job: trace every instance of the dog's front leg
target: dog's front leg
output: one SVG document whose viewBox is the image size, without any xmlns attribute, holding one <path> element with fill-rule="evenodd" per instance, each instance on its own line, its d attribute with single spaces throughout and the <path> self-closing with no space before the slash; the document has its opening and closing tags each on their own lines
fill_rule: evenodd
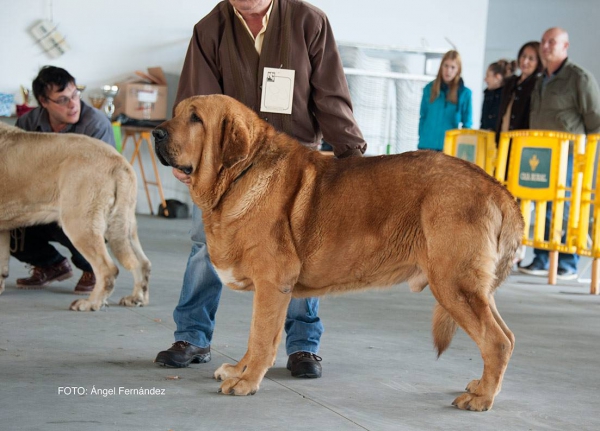
<svg viewBox="0 0 600 431">
<path fill-rule="evenodd" d="M 216 370 L 214 375 L 217 380 L 225 380 L 221 385 L 221 392 L 225 394 L 246 395 L 255 393 L 259 388 L 261 382 L 269 367 L 273 365 L 281 337 L 287 310 L 291 297 L 291 293 L 282 293 L 282 291 L 292 292 L 287 289 L 281 289 L 269 283 L 255 283 L 255 292 L 253 304 L 253 311 L 247 352 L 237 365 L 224 364 Z"/>
<path fill-rule="evenodd" d="M 10 231 L 6 230 L 1 230 L 0 233 L 0 294 L 2 294 L 5 288 L 5 280 L 8 276 L 9 272 L 10 246 Z"/>
</svg>

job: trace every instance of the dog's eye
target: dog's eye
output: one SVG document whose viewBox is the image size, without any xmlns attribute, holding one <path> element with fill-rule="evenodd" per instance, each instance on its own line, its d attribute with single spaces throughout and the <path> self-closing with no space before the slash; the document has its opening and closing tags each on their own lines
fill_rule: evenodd
<svg viewBox="0 0 600 431">
<path fill-rule="evenodd" d="M 202 122 L 201 118 L 197 116 L 195 112 L 193 112 L 190 118 L 191 122 L 196 123 L 202 123 Z"/>
</svg>

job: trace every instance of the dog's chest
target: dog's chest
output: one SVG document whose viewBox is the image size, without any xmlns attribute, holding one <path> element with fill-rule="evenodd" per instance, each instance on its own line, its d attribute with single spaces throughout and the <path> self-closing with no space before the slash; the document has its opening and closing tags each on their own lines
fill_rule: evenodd
<svg viewBox="0 0 600 431">
<path fill-rule="evenodd" d="M 235 276 L 234 273 L 233 268 L 220 269 L 215 266 L 213 266 L 218 276 L 222 283 L 235 290 L 251 290 L 252 285 L 249 279 L 241 279 Z"/>
</svg>

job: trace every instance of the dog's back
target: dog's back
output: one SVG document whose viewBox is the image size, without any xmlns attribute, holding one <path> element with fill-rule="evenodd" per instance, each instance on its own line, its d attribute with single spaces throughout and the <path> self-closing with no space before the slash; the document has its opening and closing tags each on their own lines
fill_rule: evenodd
<svg viewBox="0 0 600 431">
<path fill-rule="evenodd" d="M 295 243 L 303 268 L 295 294 L 302 296 L 338 292 L 363 287 L 386 286 L 408 280 L 413 290 L 421 290 L 428 282 L 430 273 L 449 273 L 444 257 L 456 257 L 464 252 L 464 263 L 488 275 L 490 293 L 507 277 L 522 234 L 523 222 L 515 200 L 502 185 L 473 164 L 437 152 L 417 151 L 392 156 L 328 160 L 316 156 L 315 162 L 302 163 L 293 159 L 288 169 L 282 169 L 288 181 L 293 181 L 296 168 L 300 178 L 313 175 L 314 181 L 299 180 L 315 190 L 300 190 L 290 212 L 293 232 L 298 234 Z"/>
<path fill-rule="evenodd" d="M 135 173 L 131 166 L 116 150 L 100 140 L 78 134 L 63 134 L 26 132 L 14 127 L 3 126 L 0 130 L 0 175 L 3 180 L 0 186 L 0 201 L 4 204 L 0 208 L 0 225 L 4 230 L 40 223 L 59 222 L 61 208 L 85 205 L 102 205 L 113 202 L 119 186 L 125 184 L 120 194 L 129 192 L 136 183 Z M 113 199 L 107 198 L 97 199 L 96 193 L 113 193 Z M 91 187 L 101 182 L 103 187 Z"/>
</svg>

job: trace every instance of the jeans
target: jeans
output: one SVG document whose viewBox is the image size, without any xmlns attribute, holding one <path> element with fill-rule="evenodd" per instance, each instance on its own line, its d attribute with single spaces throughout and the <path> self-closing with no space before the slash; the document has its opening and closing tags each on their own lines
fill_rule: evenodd
<svg viewBox="0 0 600 431">
<path fill-rule="evenodd" d="M 174 334 L 176 341 L 186 341 L 198 347 L 207 347 L 211 344 L 215 323 L 215 316 L 223 287 L 209 259 L 201 211 L 195 205 L 192 210 L 193 224 L 191 232 L 191 238 L 193 243 L 184 276 L 179 302 L 174 311 L 173 316 L 177 329 Z M 323 332 L 323 326 L 318 315 L 319 300 L 315 298 L 306 298 L 298 299 L 292 298 L 288 310 L 285 323 L 286 339 L 286 351 L 288 355 L 300 351 L 318 353 L 320 338 Z"/>
<path fill-rule="evenodd" d="M 559 253 L 558 266 L 559 269 L 565 269 L 575 273 L 577 273 L 577 267 L 579 256 L 575 254 Z M 549 266 L 549 252 L 546 250 L 534 249 L 534 262 L 538 261 L 546 270 Z M 547 207 L 545 225 L 545 240 L 549 239 L 551 220 L 552 203 L 548 203 Z M 572 183 L 573 159 L 573 155 L 570 151 L 568 158 L 568 162 L 566 183 L 567 187 L 570 187 Z M 563 218 L 565 229 L 568 221 L 570 206 L 570 201 L 565 201 L 564 208 Z M 562 235 L 562 240 L 564 243 L 566 235 Z"/>
<path fill-rule="evenodd" d="M 37 267 L 44 268 L 55 265 L 66 258 L 57 251 L 55 247 L 50 244 L 51 241 L 59 243 L 69 249 L 72 255 L 71 259 L 74 265 L 79 269 L 85 272 L 93 272 L 92 267 L 73 245 L 60 226 L 56 223 L 42 225 L 36 225 L 24 228 L 22 234 L 19 229 L 11 231 L 11 255 L 21 261 Z"/>
</svg>

